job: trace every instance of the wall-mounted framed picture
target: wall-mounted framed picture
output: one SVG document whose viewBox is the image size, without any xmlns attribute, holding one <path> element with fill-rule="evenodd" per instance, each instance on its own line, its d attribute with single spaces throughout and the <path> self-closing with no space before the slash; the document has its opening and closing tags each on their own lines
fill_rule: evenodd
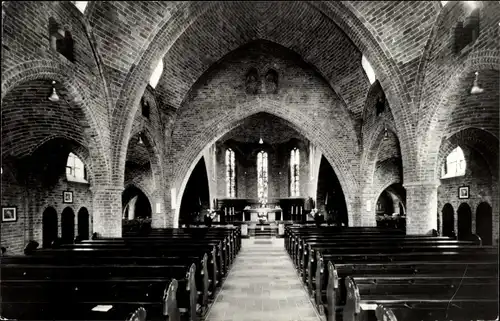
<svg viewBox="0 0 500 321">
<path fill-rule="evenodd" d="M 71 191 L 63 191 L 63 203 L 68 204 L 72 204 L 73 202 L 73 192 Z"/>
<path fill-rule="evenodd" d="M 13 206 L 9 206 L 11 207 L 2 207 L 2 222 L 13 222 L 17 221 L 17 207 Z"/>
<path fill-rule="evenodd" d="M 458 195 L 459 199 L 469 199 L 469 186 L 461 186 L 463 187 L 459 187 L 458 191 Z"/>
</svg>

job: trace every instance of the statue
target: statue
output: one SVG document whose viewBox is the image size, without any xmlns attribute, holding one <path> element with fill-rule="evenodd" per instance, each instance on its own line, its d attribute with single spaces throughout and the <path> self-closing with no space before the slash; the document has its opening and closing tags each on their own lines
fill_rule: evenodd
<svg viewBox="0 0 500 321">
<path fill-rule="evenodd" d="M 258 94 L 260 85 L 259 82 L 259 76 L 256 68 L 251 68 L 248 72 L 245 79 L 246 91 L 249 94 Z"/>
</svg>

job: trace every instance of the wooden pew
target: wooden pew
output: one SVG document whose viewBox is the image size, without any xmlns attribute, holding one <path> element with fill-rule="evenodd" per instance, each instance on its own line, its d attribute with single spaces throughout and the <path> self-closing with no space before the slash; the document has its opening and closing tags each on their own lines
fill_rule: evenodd
<svg viewBox="0 0 500 321">
<path fill-rule="evenodd" d="M 477 266 L 474 273 L 490 275 L 495 266 L 490 265 L 496 262 L 496 254 L 494 250 L 488 250 L 484 251 L 478 250 L 478 253 L 456 252 L 451 252 L 429 253 L 421 252 L 392 254 L 388 255 L 384 254 L 362 255 L 347 255 L 343 256 L 335 255 L 323 255 L 319 252 L 316 253 L 318 265 L 316 271 L 315 286 L 311 291 L 318 307 L 321 311 L 326 298 L 328 308 L 336 303 L 331 301 L 333 293 L 337 293 L 337 298 L 342 296 L 342 287 L 338 286 L 347 275 L 357 275 L 357 266 L 362 276 L 367 272 L 374 274 L 388 275 L 387 269 L 395 275 L 416 275 L 424 273 L 436 273 L 435 269 L 445 271 L 441 266 L 445 265 L 451 269 L 454 263 L 457 269 L 468 265 Z M 331 267 L 342 266 L 351 274 L 338 274 L 338 270 Z M 370 270 L 361 267 L 372 266 Z M 325 266 L 330 268 L 326 271 Z M 400 272 L 395 270 L 401 268 Z"/>
<path fill-rule="evenodd" d="M 459 321 L 482 320 L 498 320 L 498 303 L 485 301 L 463 301 L 453 300 L 453 302 L 442 301 L 438 302 L 434 301 L 418 302 L 389 302 L 382 304 L 378 304 L 374 312 L 375 317 L 370 320 L 385 321 L 421 320 L 423 321 L 446 321 L 450 320 Z M 366 314 L 374 315 L 372 310 Z"/>
<path fill-rule="evenodd" d="M 109 277 L 107 273 L 100 274 L 99 266 L 83 268 L 52 266 L 46 268 L 49 279 L 43 277 L 43 270 L 38 275 L 39 279 L 34 278 L 30 279 L 23 278 L 15 279 L 7 278 L 2 280 L 1 288 L 2 292 L 2 312 L 4 317 L 20 319 L 45 320 L 72 320 L 75 316 L 80 317 L 84 316 L 85 320 L 124 320 L 133 307 L 138 305 L 145 306 L 151 315 L 159 317 L 168 313 L 173 316 L 178 315 L 177 299 L 188 311 L 190 320 L 198 320 L 196 313 L 196 286 L 194 278 L 195 268 L 194 264 L 189 267 L 185 266 L 171 266 L 164 270 L 164 276 L 146 278 L 150 271 L 148 266 L 142 266 L 143 276 Z M 112 305 L 113 309 L 105 313 L 96 313 L 91 310 L 95 305 Z M 180 283 L 171 276 L 176 276 L 180 279 Z"/>
<path fill-rule="evenodd" d="M 71 261 L 67 262 L 61 261 L 57 262 L 49 260 L 45 262 L 37 264 L 26 260 L 15 260 L 7 263 L 3 261 L 2 268 L 2 276 L 7 279 L 26 280 L 56 280 L 62 277 L 64 278 L 71 279 L 73 274 L 80 275 L 82 279 L 91 278 L 95 278 L 97 274 L 103 278 L 107 277 L 111 278 L 158 277 L 163 277 L 170 271 L 170 267 L 179 265 L 188 266 L 195 263 L 196 269 L 195 279 L 197 289 L 199 292 L 199 303 L 204 307 L 208 306 L 208 300 L 211 295 L 213 299 L 214 291 L 210 289 L 210 281 L 208 276 L 207 263 L 207 258 L 205 254 L 202 259 L 197 258 L 166 258 L 159 260 L 154 265 L 148 260 L 143 260 L 140 258 L 125 258 L 129 260 L 119 260 L 121 264 L 117 264 L 111 260 L 112 264 L 103 264 L 101 258 L 97 258 L 98 262 L 88 259 L 82 259 L 77 262 Z M 84 273 L 87 269 L 94 273 Z"/>
<path fill-rule="evenodd" d="M 124 257 L 128 256 L 133 257 L 147 256 L 152 257 L 170 257 L 197 256 L 201 259 L 205 253 L 209 256 L 208 267 L 211 272 L 210 275 L 216 276 L 215 280 L 219 283 L 222 281 L 222 277 L 227 273 L 228 267 L 225 263 L 223 255 L 218 255 L 213 253 L 218 253 L 215 247 L 207 245 L 194 245 L 187 247 L 179 247 L 163 248 L 159 246 L 130 247 L 122 246 L 117 247 L 97 246 L 64 245 L 60 248 L 52 249 L 43 249 L 37 250 L 30 254 L 33 256 L 52 256 L 55 254 L 64 256 L 66 260 L 74 260 L 78 257 L 111 257 L 115 256 Z"/>
<path fill-rule="evenodd" d="M 374 244 L 362 242 L 359 242 L 358 245 L 345 245 L 334 247 L 319 245 L 310 245 L 299 265 L 299 268 L 302 268 L 302 276 L 304 281 L 310 280 L 315 274 L 317 263 L 315 258 L 317 252 L 321 252 L 323 254 L 336 254 L 340 255 L 345 254 L 385 254 L 389 254 L 421 252 L 428 252 L 428 253 L 456 251 L 465 252 L 475 252 L 479 247 L 470 244 L 456 245 L 451 245 L 436 243 L 418 243 L 418 242 L 407 244 L 403 242 L 399 243 L 386 243 Z M 308 264 L 307 265 L 302 265 L 303 262 Z"/>
<path fill-rule="evenodd" d="M 433 277 L 402 279 L 390 276 L 370 277 L 346 277 L 345 284 L 348 292 L 345 306 L 343 310 L 343 321 L 371 320 L 395 320 L 493 320 L 498 317 L 498 287 L 496 278 L 460 277 L 445 277 L 440 274 Z M 411 308 L 414 304 L 421 307 L 416 309 Z M 382 305 L 377 311 L 373 306 Z M 389 315 L 390 319 L 383 319 L 384 315 Z M 388 309 L 392 304 L 391 315 Z M 401 319 L 397 318 L 395 312 L 399 315 Z M 453 307 L 450 312 L 449 306 Z"/>
<path fill-rule="evenodd" d="M 174 249 L 180 247 L 188 249 L 193 248 L 199 249 L 200 247 L 215 246 L 215 254 L 218 259 L 218 266 L 222 269 L 221 273 L 225 275 L 232 261 L 229 247 L 223 246 L 223 241 L 219 240 L 206 240 L 208 241 L 185 239 L 178 239 L 136 238 L 131 239 L 101 239 L 86 241 L 77 244 L 63 245 L 58 248 L 87 248 L 104 249 L 109 248 L 113 249 L 122 247 L 133 248 L 157 248 Z"/>
<path fill-rule="evenodd" d="M 310 235 L 294 234 L 291 240 L 289 252 L 294 259 L 298 256 L 302 246 L 303 240 L 312 239 L 324 239 L 325 241 L 330 238 L 341 241 L 341 240 L 364 239 L 371 239 L 375 240 L 380 239 L 399 239 L 403 237 L 417 239 L 421 239 L 433 237 L 424 235 L 418 236 L 414 236 L 412 235 L 408 236 L 397 234 L 390 234 L 392 233 L 385 234 L 373 232 L 363 232 L 359 234 L 320 234 Z"/>
<path fill-rule="evenodd" d="M 145 240 L 149 242 L 153 239 L 160 241 L 163 240 L 166 242 L 175 242 L 176 240 L 188 242 L 206 242 L 209 240 L 213 241 L 222 240 L 221 251 L 228 254 L 224 257 L 228 265 L 232 263 L 241 246 L 241 244 L 236 237 L 234 233 L 228 234 L 230 233 L 207 234 L 203 232 L 194 233 L 192 232 L 188 234 L 179 232 L 168 231 L 166 232 L 158 232 L 154 234 L 151 234 L 146 237 L 140 235 L 121 238 L 104 238 L 103 240 L 130 241 L 135 240 L 133 241 Z M 95 241 L 101 240 L 99 239 Z"/>
<path fill-rule="evenodd" d="M 382 263 L 372 263 L 358 264 L 346 263 L 334 264 L 328 261 L 328 281 L 325 289 L 321 294 L 323 302 L 326 301 L 326 309 L 329 320 L 335 318 L 330 314 L 335 312 L 337 306 L 344 306 L 347 293 L 344 283 L 344 279 L 349 276 L 353 277 L 362 276 L 389 276 L 410 279 L 414 277 L 424 277 L 436 275 L 447 277 L 457 277 L 470 276 L 495 278 L 498 273 L 498 266 L 496 261 L 476 262 L 464 262 L 442 261 L 437 256 L 435 261 L 422 261 L 410 262 L 406 261 Z"/>
<path fill-rule="evenodd" d="M 235 228 L 214 228 L 200 228 L 178 229 L 154 229 L 146 236 L 151 237 L 165 237 L 169 236 L 184 237 L 189 237 L 195 239 L 203 239 L 206 237 L 219 237 L 223 236 L 228 237 L 228 245 L 235 249 L 231 252 L 237 253 L 241 247 L 241 230 L 239 226 Z M 125 238 L 130 237 L 142 237 L 136 233 L 126 233 L 123 235 Z"/>
<path fill-rule="evenodd" d="M 422 247 L 445 248 L 464 247 L 462 248 L 471 247 L 476 248 L 475 242 L 471 241 L 443 240 L 439 239 L 435 240 L 431 238 L 420 238 L 403 237 L 398 239 L 381 239 L 346 240 L 330 240 L 320 241 L 316 240 L 312 241 L 308 240 L 303 242 L 301 253 L 299 252 L 296 266 L 303 272 L 303 279 L 306 280 L 307 275 L 307 264 L 310 257 L 313 264 L 313 269 L 315 266 L 315 250 L 327 252 L 331 249 L 352 248 L 366 247 L 373 248 L 378 247 L 389 248 L 393 251 L 396 247 L 402 250 L 409 247 L 414 248 Z"/>
</svg>

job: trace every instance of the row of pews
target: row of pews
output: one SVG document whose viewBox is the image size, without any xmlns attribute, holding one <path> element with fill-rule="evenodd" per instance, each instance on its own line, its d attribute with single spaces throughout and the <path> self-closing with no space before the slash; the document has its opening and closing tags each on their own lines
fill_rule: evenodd
<svg viewBox="0 0 500 321">
<path fill-rule="evenodd" d="M 498 248 L 489 246 L 481 246 L 480 239 L 460 241 L 447 237 L 420 235 L 406 235 L 400 230 L 371 227 L 329 227 L 287 226 L 285 232 L 285 248 L 291 257 L 300 276 L 319 312 L 325 315 L 328 321 L 337 320 L 349 321 L 360 320 L 386 321 L 441 320 L 498 320 Z"/>
<path fill-rule="evenodd" d="M 127 232 L 122 238 L 107 238 L 82 241 L 76 244 L 62 244 L 50 249 L 37 249 L 24 256 L 5 256 L 1 258 L 1 303 L 0 318 L 19 320 L 125 320 L 141 321 L 168 320 L 174 321 L 185 320 L 195 321 L 201 319 L 213 300 L 241 246 L 240 228 L 221 228 L 173 229 L 154 229 L 146 236 Z"/>
</svg>

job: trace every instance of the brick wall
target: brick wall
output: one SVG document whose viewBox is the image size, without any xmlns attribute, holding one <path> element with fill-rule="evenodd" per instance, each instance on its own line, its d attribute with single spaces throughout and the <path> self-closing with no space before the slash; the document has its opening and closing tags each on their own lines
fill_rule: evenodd
<svg viewBox="0 0 500 321">
<path fill-rule="evenodd" d="M 493 240 L 493 245 L 498 239 L 498 228 L 499 224 L 498 205 L 498 178 L 491 171 L 490 166 L 481 154 L 475 150 L 462 143 L 461 145 L 467 165 L 465 175 L 457 177 L 442 179 L 440 180 L 441 184 L 438 189 L 438 217 L 440 221 L 440 227 L 442 232 L 442 210 L 444 205 L 448 203 L 452 205 L 454 209 L 455 227 L 456 232 L 458 219 L 457 214 L 458 207 L 463 203 L 467 203 L 472 210 L 472 232 L 476 233 L 476 210 L 479 204 L 486 201 L 492 208 L 492 218 L 493 224 L 492 228 Z M 458 194 L 459 187 L 469 186 L 469 199 L 459 199 Z M 445 162 L 445 158 L 450 151 L 458 145 L 450 143 L 443 149 L 441 163 Z"/>
<path fill-rule="evenodd" d="M 52 207 L 58 212 L 58 236 L 61 237 L 61 214 L 68 206 L 72 210 L 75 216 L 75 231 L 74 235 L 78 236 L 78 212 L 84 207 L 89 211 L 89 234 L 91 234 L 93 229 L 92 212 L 92 195 L 88 184 L 77 183 L 67 181 L 65 175 L 61 175 L 55 184 L 49 188 L 32 179 L 26 184 L 21 184 L 15 180 L 9 169 L 4 169 L 4 173 L 2 176 L 2 206 L 16 206 L 18 218 L 17 222 L 2 222 L 1 245 L 7 248 L 8 253 L 14 254 L 21 254 L 28 241 L 33 240 L 38 242 L 42 247 L 42 225 L 43 213 L 48 206 Z M 73 204 L 68 204 L 63 203 L 63 191 L 69 191 L 73 192 Z"/>
<path fill-rule="evenodd" d="M 347 195 L 354 195 L 357 182 L 355 175 L 359 160 L 356 135 L 349 115 L 335 94 L 325 86 L 321 79 L 316 77 L 314 72 L 281 47 L 273 45 L 263 47 L 258 44 L 241 49 L 219 64 L 196 85 L 183 106 L 179 109 L 172 135 L 173 178 L 179 194 L 182 193 L 182 186 L 189 176 L 189 167 L 206 146 L 224 134 L 239 126 L 244 119 L 260 112 L 265 112 L 279 117 L 318 147 L 332 164 Z M 252 65 L 258 67 L 260 74 L 264 74 L 272 66 L 279 72 L 279 89 L 277 94 L 269 94 L 250 95 L 245 92 L 244 79 L 246 73 Z"/>
<path fill-rule="evenodd" d="M 145 131 L 153 180 L 152 203 L 162 203 L 162 212 L 152 217 L 156 226 L 175 225 L 175 216 L 170 209 L 170 188 L 175 188 L 180 197 L 190 172 L 206 146 L 240 125 L 243 119 L 260 112 L 275 115 L 317 147 L 331 164 L 345 193 L 349 212 L 362 222 L 362 199 L 370 193 L 379 143 L 384 124 L 397 136 L 401 151 L 405 184 L 413 189 L 408 194 L 409 214 L 427 216 L 430 226 L 417 220 L 415 232 L 433 226 L 435 193 L 432 186 L 438 175 L 442 138 L 447 139 L 458 132 L 472 135 L 468 145 L 477 146 L 492 171 L 493 188 L 498 190 L 498 167 L 490 160 L 498 158 L 498 150 L 489 151 L 488 146 L 498 146 L 499 129 L 498 122 L 500 54 L 498 50 L 498 17 L 500 5 L 497 1 L 475 2 L 480 8 L 480 37 L 458 55 L 451 52 L 452 28 L 471 12 L 465 2 L 451 2 L 441 9 L 438 2 L 293 2 L 154 2 L 91 2 L 84 16 L 68 1 L 7 1 L 2 7 L 2 159 L 28 155 L 54 136 L 70 139 L 86 150 L 87 161 L 92 177 L 92 212 L 97 217 L 100 232 L 119 235 L 120 199 L 124 181 L 128 143 L 140 131 Z M 250 67 L 256 67 L 262 76 L 271 68 L 279 72 L 279 89 L 277 94 L 246 95 L 243 76 Z M 49 48 L 48 21 L 53 16 L 74 36 L 75 63 Z M 380 118 L 365 114 L 375 95 L 383 89 L 388 96 L 387 110 Z M 381 83 L 370 88 L 360 63 L 362 53 L 367 55 Z M 165 57 L 165 71 L 158 87 L 154 90 L 146 84 L 160 57 Z M 138 116 L 138 102 L 144 94 L 152 103 L 152 119 L 147 123 Z M 486 91 L 480 96 L 468 95 L 475 71 L 479 71 L 479 83 Z M 48 103 L 52 79 L 57 81 L 56 88 L 62 100 L 58 103 Z M 471 128 L 486 131 L 489 138 L 477 142 Z M 498 200 L 492 199 L 494 212 L 498 212 Z M 286 191 L 281 187 L 273 191 L 281 195 Z"/>
<path fill-rule="evenodd" d="M 2 21 L 2 97 L 15 86 L 29 80 L 40 78 L 58 81 L 77 98 L 71 103 L 78 105 L 82 110 L 91 126 L 88 131 L 97 133 L 98 143 L 102 146 L 109 146 L 108 107 L 106 100 L 107 92 L 105 82 L 99 68 L 94 48 L 87 29 L 81 19 L 81 13 L 68 1 L 11 1 L 1 6 L 6 15 Z M 74 55 L 75 61 L 71 62 L 59 53 L 51 49 L 49 45 L 48 21 L 51 17 L 56 19 L 60 24 L 62 28 L 71 32 L 74 43 Z"/>
</svg>

